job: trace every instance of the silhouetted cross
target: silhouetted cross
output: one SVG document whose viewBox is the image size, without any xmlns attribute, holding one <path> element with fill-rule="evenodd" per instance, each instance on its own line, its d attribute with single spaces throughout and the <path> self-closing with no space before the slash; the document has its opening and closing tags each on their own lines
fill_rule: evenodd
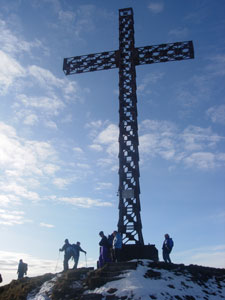
<svg viewBox="0 0 225 300">
<path fill-rule="evenodd" d="M 141 47 L 136 48 L 134 40 L 133 12 L 133 8 L 119 9 L 119 50 L 91 54 L 67 58 L 64 59 L 63 69 L 66 75 L 110 69 L 119 68 L 119 112 L 120 116 L 119 127 L 119 211 L 118 231 L 122 234 L 124 244 L 139 244 L 144 245 L 140 212 L 141 210 L 140 205 L 139 168 L 138 135 L 137 112 L 136 79 L 136 73 L 135 66 L 145 64 L 149 64 L 163 62 L 184 60 L 194 58 L 194 54 L 192 41 L 170 43 L 158 45 Z"/>
</svg>

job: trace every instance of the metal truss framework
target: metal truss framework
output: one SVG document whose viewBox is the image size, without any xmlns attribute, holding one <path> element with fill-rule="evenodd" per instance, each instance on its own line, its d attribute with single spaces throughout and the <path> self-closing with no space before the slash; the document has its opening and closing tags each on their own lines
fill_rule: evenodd
<svg viewBox="0 0 225 300">
<path fill-rule="evenodd" d="M 139 154 L 138 147 L 139 143 L 138 136 L 137 109 L 136 82 L 136 72 L 135 67 L 139 65 L 190 59 L 194 58 L 194 53 L 192 41 L 179 42 L 150 46 L 136 48 L 134 38 L 134 27 L 133 12 L 132 8 L 119 9 L 119 50 L 98 53 L 66 58 L 64 60 L 63 69 L 66 75 L 110 69 L 119 68 L 119 112 L 120 116 L 119 125 L 119 213 L 118 230 L 122 235 L 124 244 L 137 244 L 144 245 L 142 230 L 140 197 L 139 172 Z"/>
</svg>

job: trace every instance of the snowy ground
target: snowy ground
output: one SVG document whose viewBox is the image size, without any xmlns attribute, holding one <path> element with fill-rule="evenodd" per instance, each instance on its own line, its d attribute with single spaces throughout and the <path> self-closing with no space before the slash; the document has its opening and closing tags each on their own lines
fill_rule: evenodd
<svg viewBox="0 0 225 300">
<path fill-rule="evenodd" d="M 87 293 L 98 293 L 104 295 L 102 296 L 112 295 L 112 291 L 115 290 L 113 294 L 119 298 L 126 296 L 133 299 L 156 299 L 160 300 L 173 299 L 205 299 L 214 300 L 225 299 L 225 282 L 221 283 L 221 289 L 215 279 L 216 278 L 208 280 L 206 284 L 201 285 L 192 281 L 190 273 L 179 275 L 175 274 L 174 272 L 162 269 L 149 269 L 147 260 L 143 260 L 143 265 L 139 265 L 136 270 L 132 270 L 125 273 L 124 278 L 117 281 L 109 282 L 103 286 L 92 291 L 88 291 Z M 144 275 L 149 272 L 152 272 L 154 276 L 150 278 L 149 277 L 145 278 Z"/>
<path fill-rule="evenodd" d="M 88 290 L 83 294 L 101 294 L 104 300 L 106 296 L 111 296 L 113 295 L 121 299 L 144 300 L 150 299 L 167 300 L 171 299 L 178 300 L 195 300 L 199 299 L 210 300 L 216 300 L 225 299 L 225 283 L 224 276 L 219 278 L 214 276 L 208 280 L 198 279 L 202 277 L 198 277 L 193 278 L 193 275 L 184 268 L 181 272 L 179 269 L 167 270 L 161 266 L 151 267 L 148 260 L 142 260 L 138 265 L 136 270 L 125 271 L 123 275 L 118 277 L 118 280 L 109 282 L 99 288 L 92 290 Z M 44 283 L 39 291 L 34 291 L 28 295 L 27 300 L 51 300 L 51 291 L 60 275 L 58 274 L 52 279 Z M 76 281 L 74 281 L 74 294 L 76 287 Z"/>
<path fill-rule="evenodd" d="M 58 273 L 57 275 L 50 280 L 46 281 L 41 287 L 41 288 L 38 292 L 34 290 L 29 294 L 28 295 L 26 300 L 50 300 L 52 290 L 56 282 L 60 276 Z"/>
</svg>

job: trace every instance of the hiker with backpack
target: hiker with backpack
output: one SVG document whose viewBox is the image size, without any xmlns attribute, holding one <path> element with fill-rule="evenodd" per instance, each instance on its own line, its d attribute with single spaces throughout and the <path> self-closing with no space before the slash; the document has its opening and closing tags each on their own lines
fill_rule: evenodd
<svg viewBox="0 0 225 300">
<path fill-rule="evenodd" d="M 65 239 L 65 242 L 62 248 L 59 249 L 59 251 L 63 252 L 64 250 L 64 259 L 63 263 L 64 271 L 67 271 L 69 269 L 69 265 L 68 264 L 69 260 L 72 256 L 73 249 L 71 244 L 69 243 L 68 239 Z"/>
<path fill-rule="evenodd" d="M 163 243 L 162 250 L 163 258 L 166 264 L 167 263 L 171 263 L 170 254 L 174 245 L 174 243 L 172 239 L 173 238 L 170 238 L 169 234 L 165 234 L 165 239 Z"/>
<path fill-rule="evenodd" d="M 86 256 L 86 254 L 87 252 L 80 247 L 80 242 L 75 243 L 77 244 L 72 244 L 73 252 L 72 256 L 74 260 L 74 264 L 73 269 L 77 269 L 77 267 L 79 259 L 80 252 L 84 252 Z"/>
<path fill-rule="evenodd" d="M 20 259 L 17 272 L 18 274 L 18 279 L 20 279 L 24 277 L 24 275 L 27 275 L 28 265 L 25 263 L 24 263 L 22 259 Z"/>
</svg>

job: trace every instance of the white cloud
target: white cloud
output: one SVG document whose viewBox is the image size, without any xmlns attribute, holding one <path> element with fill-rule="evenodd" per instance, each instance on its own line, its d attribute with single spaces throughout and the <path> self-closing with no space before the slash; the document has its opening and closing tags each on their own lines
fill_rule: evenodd
<svg viewBox="0 0 225 300">
<path fill-rule="evenodd" d="M 140 146 L 140 152 L 142 159 L 158 156 L 171 162 L 176 163 L 182 163 L 187 167 L 198 168 L 204 170 L 220 167 L 224 165 L 224 158 L 225 154 L 217 150 L 220 143 L 224 142 L 225 138 L 214 133 L 211 128 L 203 128 L 195 126 L 189 126 L 182 131 L 179 131 L 174 124 L 166 121 L 159 121 L 145 120 L 140 125 L 140 132 L 139 136 Z"/>
<path fill-rule="evenodd" d="M 54 228 L 55 226 L 51 224 L 46 224 L 48 223 L 41 222 L 40 225 L 42 227 L 50 228 Z"/>
<path fill-rule="evenodd" d="M 89 146 L 89 148 L 99 152 L 103 150 L 102 146 L 98 144 L 93 144 Z"/>
<path fill-rule="evenodd" d="M 184 131 L 182 135 L 185 145 L 185 149 L 190 150 L 200 150 L 205 148 L 208 147 L 210 148 L 215 146 L 218 142 L 220 142 L 222 138 L 216 134 L 212 132 L 211 128 L 201 128 L 197 126 L 188 126 Z"/>
<path fill-rule="evenodd" d="M 216 246 L 205 247 L 187 250 L 187 251 L 178 252 L 174 252 L 174 261 L 175 263 L 179 263 L 181 262 L 185 264 L 196 264 L 205 266 L 210 267 L 225 268 L 225 245 L 214 245 Z"/>
<path fill-rule="evenodd" d="M 2 201 L 0 204 L 5 206 L 21 204 L 22 200 L 39 201 L 40 199 L 38 192 L 32 190 L 40 186 L 40 183 L 44 178 L 50 180 L 60 168 L 56 161 L 57 158 L 56 153 L 50 143 L 38 141 L 26 140 L 18 136 L 14 128 L 1 122 L 0 123 L 0 138 L 1 142 L 0 153 L 0 161 L 1 179 L 0 183 L 1 195 L 0 197 Z"/>
<path fill-rule="evenodd" d="M 73 181 L 73 179 L 69 178 L 62 178 L 56 177 L 58 178 L 54 178 L 53 183 L 55 185 L 60 189 L 63 189 Z"/>
<path fill-rule="evenodd" d="M 225 105 L 217 105 L 219 106 L 214 106 L 208 109 L 206 113 L 208 117 L 212 120 L 213 123 L 217 123 L 220 124 L 225 125 Z"/>
<path fill-rule="evenodd" d="M 185 164 L 190 167 L 196 167 L 202 169 L 211 169 L 215 167 L 216 165 L 215 156 L 213 153 L 207 152 L 197 152 L 195 153 L 194 153 L 184 159 Z"/>
<path fill-rule="evenodd" d="M 5 52 L 12 55 L 16 55 L 17 53 L 21 53 L 25 52 L 26 53 L 30 53 L 33 48 L 37 48 L 42 49 L 46 52 L 47 48 L 43 46 L 40 40 L 36 39 L 34 41 L 28 42 L 21 37 L 17 34 L 15 34 L 7 27 L 7 23 L 3 20 L 0 19 L 0 33 L 1 31 L 0 40 L 0 49 L 1 49 Z"/>
<path fill-rule="evenodd" d="M 96 199 L 94 199 L 86 197 L 61 197 L 63 198 L 58 198 L 59 201 L 67 203 L 75 206 L 84 208 L 99 207 L 111 207 L 112 205 L 112 203 L 110 202 L 103 201 Z"/>
<path fill-rule="evenodd" d="M 83 163 L 77 163 L 77 167 L 83 169 L 90 169 L 90 165 Z"/>
<path fill-rule="evenodd" d="M 27 222 L 30 222 L 30 220 L 26 220 L 24 217 L 24 212 L 22 211 L 11 211 L 3 209 L 0 209 L 0 224 L 3 225 L 8 226 L 19 225 L 23 224 Z"/>
<path fill-rule="evenodd" d="M 18 205 L 21 204 L 20 198 L 14 194 L 0 194 L 0 207 L 6 207 L 11 205 L 12 207 L 12 204 Z"/>
<path fill-rule="evenodd" d="M 14 182 L 10 183 L 6 184 L 8 183 L 1 182 L 0 185 L 1 191 L 7 193 L 15 194 L 17 196 L 21 198 L 28 199 L 33 201 L 37 201 L 40 199 L 38 194 L 35 192 L 34 192 L 27 190 L 27 188 Z"/>
<path fill-rule="evenodd" d="M 57 77 L 50 71 L 48 69 L 42 68 L 36 65 L 33 65 L 28 67 L 29 74 L 34 77 L 35 80 L 39 83 L 41 87 L 51 91 L 55 89 L 60 89 L 64 95 L 65 99 L 79 99 L 78 92 L 78 86 L 75 80 L 71 81 L 67 78 L 63 79 L 61 79 Z"/>
<path fill-rule="evenodd" d="M 29 113 L 29 111 L 27 116 L 24 116 L 24 121 L 22 122 L 26 125 L 32 126 L 38 123 L 39 119 L 38 116 L 33 113 Z"/>
<path fill-rule="evenodd" d="M 20 100 L 24 107 L 28 108 L 32 108 L 34 109 L 43 111 L 51 115 L 58 115 L 60 110 L 64 108 L 65 107 L 64 103 L 55 96 L 50 97 L 46 96 L 34 97 L 30 97 L 24 94 L 21 94 L 16 97 Z M 22 118 L 23 109 L 21 112 L 21 116 Z M 19 113 L 18 116 L 20 116 Z"/>
<path fill-rule="evenodd" d="M 191 125 L 182 130 L 179 129 L 174 123 L 167 121 L 145 120 L 139 124 L 139 150 L 142 163 L 147 159 L 157 156 L 173 163 L 182 163 L 186 167 L 196 168 L 206 170 L 223 166 L 225 162 L 225 153 L 218 151 L 220 144 L 225 141 L 225 137 L 219 135 L 213 132 L 210 127 L 206 128 Z M 108 156 L 97 159 L 97 165 L 101 167 L 117 170 L 118 167 L 115 168 L 115 163 L 117 166 L 118 146 L 118 140 L 119 130 L 117 126 L 113 124 L 108 124 L 103 122 L 99 122 L 95 124 L 97 129 L 93 138 L 93 144 L 88 147 L 97 151 L 104 150 Z M 106 128 L 102 129 L 106 124 Z"/>
<path fill-rule="evenodd" d="M 26 76 L 25 75 L 25 70 L 16 60 L 0 50 L 0 58 L 1 56 L 0 63 L 0 93 L 5 94 L 8 90 L 10 86 L 12 86 L 18 78 Z"/>
<path fill-rule="evenodd" d="M 5 284 L 9 283 L 12 279 L 17 279 L 17 274 L 16 274 L 18 267 L 19 260 L 22 258 L 25 263 L 28 263 L 28 275 L 29 277 L 41 275 L 51 272 L 55 272 L 56 263 L 55 260 L 50 260 L 39 258 L 34 257 L 26 253 L 17 252 L 1 251 L 0 250 L 1 266 L 1 270 L 4 271 L 4 275 L 3 279 Z"/>
<path fill-rule="evenodd" d="M 98 182 L 97 185 L 98 186 L 94 189 L 99 190 L 107 190 L 112 188 L 113 187 L 112 183 L 108 182 Z"/>
<path fill-rule="evenodd" d="M 155 72 L 153 73 L 147 74 L 142 81 L 137 87 L 137 91 L 140 93 L 141 91 L 141 93 L 145 92 L 149 92 L 150 91 L 146 89 L 149 88 L 150 84 L 154 84 L 159 82 L 159 80 L 163 78 L 164 74 L 165 73 L 159 72 Z"/>
<path fill-rule="evenodd" d="M 187 28 L 176 28 L 178 29 L 173 29 L 169 31 L 169 35 L 174 36 L 178 38 L 186 38 L 184 37 L 188 36 L 189 32 Z"/>
<path fill-rule="evenodd" d="M 119 144 L 118 146 L 119 129 L 118 126 L 114 125 L 115 124 L 110 124 L 102 131 L 101 131 L 95 139 L 94 142 L 95 145 L 99 144 L 101 145 L 105 145 L 107 146 L 107 150 L 106 150 L 109 154 L 113 156 L 118 155 Z"/>
<path fill-rule="evenodd" d="M 45 126 L 49 128 L 56 129 L 58 128 L 56 123 L 53 121 L 46 121 L 45 124 Z"/>
<path fill-rule="evenodd" d="M 157 14 L 163 11 L 164 8 L 164 4 L 161 2 L 157 2 L 153 1 L 155 2 L 151 2 L 148 6 L 149 9 L 152 13 Z"/>
</svg>

